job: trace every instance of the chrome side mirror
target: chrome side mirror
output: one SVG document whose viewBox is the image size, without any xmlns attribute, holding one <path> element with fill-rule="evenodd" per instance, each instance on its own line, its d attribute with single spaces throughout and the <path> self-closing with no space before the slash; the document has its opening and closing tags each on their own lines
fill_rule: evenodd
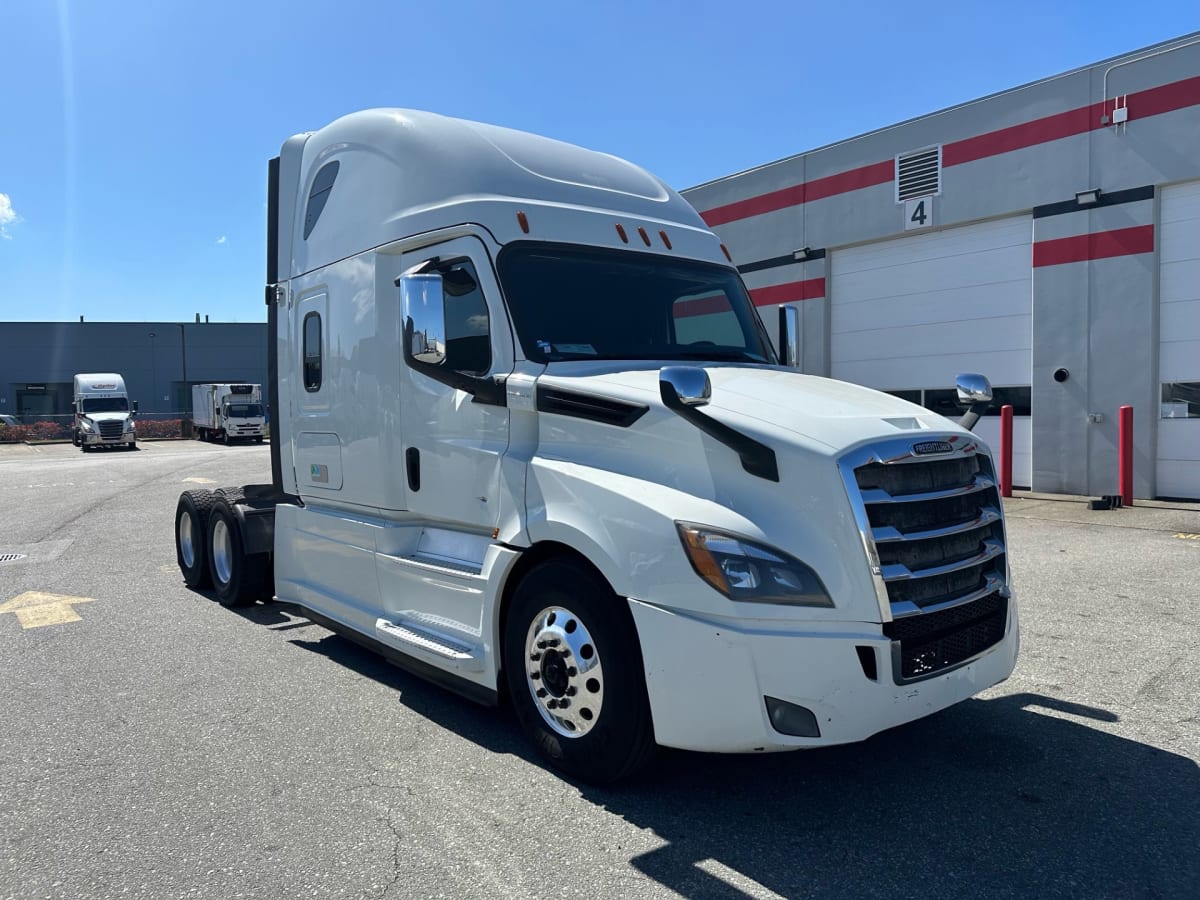
<svg viewBox="0 0 1200 900">
<path fill-rule="evenodd" d="M 703 368 L 691 366 L 669 366 L 660 370 L 660 394 L 665 404 L 670 408 L 703 406 L 709 403 L 711 396 L 711 384 L 707 373 Z"/>
<path fill-rule="evenodd" d="M 784 305 L 779 308 L 779 329 L 780 341 L 779 352 L 782 364 L 787 367 L 800 368 L 800 311 L 797 307 Z"/>
<path fill-rule="evenodd" d="M 959 421 L 960 426 L 968 430 L 972 430 L 978 420 L 991 404 L 993 397 L 992 389 L 989 381 L 985 375 L 974 373 L 962 373 L 957 376 L 956 387 L 960 404 L 967 405 L 968 409 L 962 416 Z"/>
<path fill-rule="evenodd" d="M 439 274 L 412 274 L 402 276 L 399 280 L 405 338 L 405 359 L 431 365 L 441 365 L 446 360 L 446 334 L 443 280 Z"/>
<path fill-rule="evenodd" d="M 990 403 L 993 397 L 991 385 L 987 377 L 981 374 L 971 373 L 962 373 L 957 376 L 956 385 L 959 401 L 963 406 L 981 402 Z"/>
</svg>

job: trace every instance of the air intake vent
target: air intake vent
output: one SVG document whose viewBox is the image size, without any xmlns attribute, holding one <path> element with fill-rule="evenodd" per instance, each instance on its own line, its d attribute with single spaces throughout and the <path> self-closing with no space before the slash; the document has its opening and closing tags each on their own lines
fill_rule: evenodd
<svg viewBox="0 0 1200 900">
<path fill-rule="evenodd" d="M 930 196 L 940 193 L 941 149 L 940 146 L 901 155 L 897 159 L 897 200 L 901 202 L 913 198 Z"/>
</svg>

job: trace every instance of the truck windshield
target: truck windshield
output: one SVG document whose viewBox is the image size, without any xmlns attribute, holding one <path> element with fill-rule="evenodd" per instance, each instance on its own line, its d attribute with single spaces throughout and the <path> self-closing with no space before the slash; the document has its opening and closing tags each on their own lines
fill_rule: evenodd
<svg viewBox="0 0 1200 900">
<path fill-rule="evenodd" d="M 500 280 L 526 358 L 543 363 L 562 360 L 601 359 L 707 360 L 775 363 L 775 354 L 739 277 L 733 270 L 712 264 L 666 258 L 655 255 L 561 245 L 517 243 L 503 250 L 498 261 Z"/>
<path fill-rule="evenodd" d="M 238 403 L 228 405 L 226 415 L 231 418 L 242 418 L 261 417 L 263 414 L 261 404 L 253 403 Z"/>
<path fill-rule="evenodd" d="M 129 412 L 128 400 L 124 397 L 95 397 L 93 398 L 83 398 L 82 403 L 82 409 L 84 413 L 107 412 Z"/>
</svg>

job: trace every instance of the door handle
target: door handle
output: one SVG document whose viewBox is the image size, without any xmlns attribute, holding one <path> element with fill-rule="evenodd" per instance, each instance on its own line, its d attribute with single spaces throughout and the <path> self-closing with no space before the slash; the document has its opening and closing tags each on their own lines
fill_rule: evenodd
<svg viewBox="0 0 1200 900">
<path fill-rule="evenodd" d="M 408 487 L 410 491 L 419 492 L 420 488 L 420 464 L 419 449 L 414 447 L 406 448 L 405 457 Z"/>
</svg>

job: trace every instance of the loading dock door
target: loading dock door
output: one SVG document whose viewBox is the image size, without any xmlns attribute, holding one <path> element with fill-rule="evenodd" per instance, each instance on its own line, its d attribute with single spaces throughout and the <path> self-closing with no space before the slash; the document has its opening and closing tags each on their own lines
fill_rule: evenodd
<svg viewBox="0 0 1200 900">
<path fill-rule="evenodd" d="M 1200 499 L 1200 402 L 1196 402 L 1200 386 L 1200 181 L 1190 184 L 1164 188 L 1161 196 L 1159 379 L 1164 393 L 1159 411 L 1156 471 L 1156 486 L 1158 496 Z"/>
<path fill-rule="evenodd" d="M 1029 388 L 1031 381 L 1032 277 L 1032 219 L 1024 216 L 838 250 L 831 252 L 830 323 L 831 376 L 886 391 L 950 388 L 959 372 L 981 372 L 997 387 Z M 1032 482 L 1032 426 L 1028 415 L 1014 418 L 1014 484 L 1028 487 Z M 975 430 L 996 451 L 999 444 L 999 417 L 982 418 Z"/>
</svg>

